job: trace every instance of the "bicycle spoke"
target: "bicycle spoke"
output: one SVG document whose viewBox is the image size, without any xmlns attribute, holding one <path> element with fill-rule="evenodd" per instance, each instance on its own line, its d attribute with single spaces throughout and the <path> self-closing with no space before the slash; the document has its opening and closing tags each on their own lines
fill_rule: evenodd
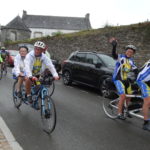
<svg viewBox="0 0 150 150">
<path fill-rule="evenodd" d="M 105 113 L 108 117 L 113 119 L 117 118 L 118 106 L 117 108 L 118 102 L 120 100 L 116 99 L 117 100 L 104 99 L 103 102 L 103 109 Z"/>
<path fill-rule="evenodd" d="M 45 105 L 41 106 L 41 117 L 43 126 L 43 130 L 47 133 L 49 134 L 53 132 L 55 128 L 56 124 L 56 111 L 54 103 L 52 99 L 50 98 L 52 97 L 46 96 L 45 96 L 44 100 L 44 104 Z"/>
</svg>

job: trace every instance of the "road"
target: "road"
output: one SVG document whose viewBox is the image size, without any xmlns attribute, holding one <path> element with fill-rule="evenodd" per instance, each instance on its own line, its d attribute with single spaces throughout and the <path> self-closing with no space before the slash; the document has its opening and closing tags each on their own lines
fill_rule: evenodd
<svg viewBox="0 0 150 150">
<path fill-rule="evenodd" d="M 99 95 L 97 90 L 93 90 L 93 89 L 82 86 L 75 85 L 71 86 L 64 86 L 61 80 L 56 82 L 55 81 L 56 89 L 54 94 L 52 97 L 55 101 L 57 112 L 57 125 L 55 130 L 50 136 L 43 132 L 41 123 L 40 118 L 40 112 L 34 110 L 28 106 L 24 104 L 21 107 L 19 111 L 14 107 L 12 99 L 12 90 L 13 80 L 9 71 L 7 76 L 0 81 L 0 115 L 5 121 L 18 143 L 21 145 L 24 150 L 114 150 L 148 150 L 150 146 L 149 137 L 150 137 L 150 133 L 141 129 L 142 121 L 135 118 L 129 119 L 125 121 L 117 120 L 112 120 L 106 117 L 103 111 L 102 106 L 102 102 L 103 98 Z"/>
</svg>

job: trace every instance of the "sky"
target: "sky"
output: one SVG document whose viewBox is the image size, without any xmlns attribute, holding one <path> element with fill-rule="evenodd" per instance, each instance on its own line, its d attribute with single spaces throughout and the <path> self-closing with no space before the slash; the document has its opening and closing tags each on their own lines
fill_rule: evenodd
<svg viewBox="0 0 150 150">
<path fill-rule="evenodd" d="M 142 22 L 149 20 L 150 22 L 150 0 L 1 0 L 0 5 L 0 25 L 5 25 L 7 24 L 18 15 L 22 17 L 23 10 L 26 10 L 28 15 L 39 15 L 58 16 L 79 17 L 84 17 L 88 12 L 90 15 L 90 20 L 92 28 L 95 29 L 104 27 L 106 25 L 110 25 L 114 26 L 119 25 L 127 25 Z"/>
</svg>

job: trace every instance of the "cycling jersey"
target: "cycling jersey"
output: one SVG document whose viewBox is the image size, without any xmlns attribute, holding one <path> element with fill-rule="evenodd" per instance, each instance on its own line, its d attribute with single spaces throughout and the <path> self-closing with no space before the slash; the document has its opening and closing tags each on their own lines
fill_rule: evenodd
<svg viewBox="0 0 150 150">
<path fill-rule="evenodd" d="M 16 75 L 17 77 L 21 72 L 24 73 L 25 73 L 25 66 L 24 59 L 26 58 L 22 58 L 19 53 L 17 56 L 16 54 L 16 57 L 14 59 L 14 68 L 12 69 L 12 73 Z"/>
<path fill-rule="evenodd" d="M 127 80 L 127 76 L 130 71 L 133 70 L 137 69 L 137 67 L 136 67 L 132 58 L 128 58 L 125 54 L 117 54 L 116 51 L 116 47 L 113 47 L 112 54 L 113 58 L 116 59 L 117 59 L 116 65 L 114 71 L 113 77 L 113 81 L 118 80 Z"/>
<path fill-rule="evenodd" d="M 0 54 L 1 52 L 1 55 L 2 59 L 3 57 L 3 62 L 9 54 L 6 50 L 1 50 Z"/>
<path fill-rule="evenodd" d="M 125 54 L 117 54 L 116 51 L 116 47 L 113 47 L 112 55 L 114 59 L 117 59 L 116 65 L 114 70 L 113 79 L 115 85 L 117 89 L 119 95 L 127 93 L 125 94 L 131 94 L 132 92 L 131 86 L 129 82 L 127 81 L 128 73 L 132 70 L 138 69 L 137 68 L 134 63 L 132 58 L 128 58 Z"/>
<path fill-rule="evenodd" d="M 150 80 L 150 60 L 146 62 L 142 68 L 142 69 L 138 75 L 137 80 L 137 82 L 140 88 L 141 88 L 142 96 L 145 98 L 150 96 L 150 85 L 148 83 Z"/>
<path fill-rule="evenodd" d="M 25 70 L 27 77 L 31 77 L 35 75 L 40 74 L 43 72 L 44 72 L 45 68 L 45 66 L 49 69 L 54 77 L 58 77 L 58 75 L 54 67 L 54 66 L 51 61 L 46 55 L 42 53 L 40 57 L 36 57 L 34 53 L 34 51 L 29 52 L 26 56 L 25 61 Z"/>
<path fill-rule="evenodd" d="M 4 62 L 3 61 L 2 56 L 1 58 L 1 53 L 0 56 L 0 63 Z"/>
<path fill-rule="evenodd" d="M 127 78 L 128 73 L 132 70 L 137 69 L 137 68 L 134 63 L 132 58 L 128 58 L 127 56 L 123 54 L 119 54 L 118 56 L 118 60 L 117 60 L 113 76 L 113 80 L 126 80 Z"/>
<path fill-rule="evenodd" d="M 150 79 L 150 60 L 148 60 L 144 65 L 142 68 L 142 69 L 138 75 L 137 80 L 138 81 L 149 81 Z"/>
</svg>

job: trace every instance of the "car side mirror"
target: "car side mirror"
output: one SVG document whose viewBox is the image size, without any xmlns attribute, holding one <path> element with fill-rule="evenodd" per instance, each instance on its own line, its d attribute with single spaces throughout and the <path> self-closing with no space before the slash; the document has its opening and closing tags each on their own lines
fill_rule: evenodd
<svg viewBox="0 0 150 150">
<path fill-rule="evenodd" d="M 100 68 L 102 65 L 102 63 L 99 63 L 95 64 L 96 69 L 97 68 Z"/>
</svg>

